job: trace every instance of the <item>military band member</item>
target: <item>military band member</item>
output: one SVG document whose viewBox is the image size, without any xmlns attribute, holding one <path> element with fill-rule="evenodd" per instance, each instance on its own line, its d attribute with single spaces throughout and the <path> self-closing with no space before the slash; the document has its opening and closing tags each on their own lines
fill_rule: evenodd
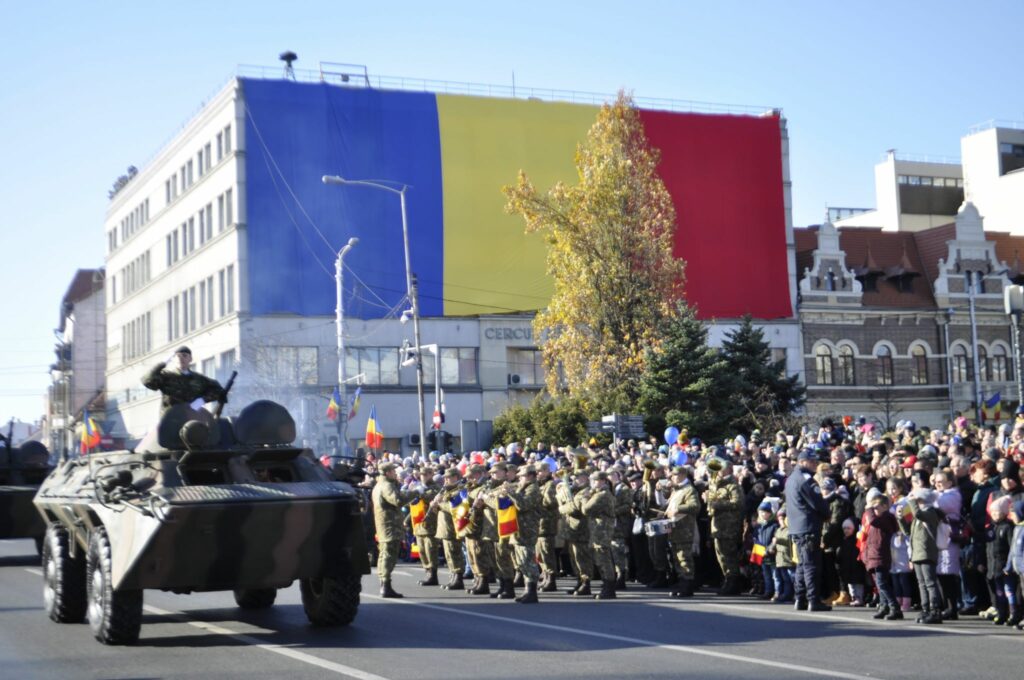
<svg viewBox="0 0 1024 680">
<path fill-rule="evenodd" d="M 381 584 L 380 593 L 383 598 L 399 598 L 404 597 L 392 589 L 391 578 L 405 534 L 404 517 L 401 508 L 416 498 L 415 492 L 400 491 L 395 464 L 386 461 L 379 466 L 379 474 L 372 492 L 372 500 L 374 511 L 375 528 L 379 545 L 378 574 Z"/>
<path fill-rule="evenodd" d="M 566 529 L 566 542 L 574 568 L 577 574 L 577 585 L 566 592 L 574 596 L 587 597 L 592 595 L 590 583 L 593 569 L 588 523 L 574 500 L 575 496 L 584 492 L 587 488 L 588 472 L 584 469 L 580 469 L 575 474 L 573 482 L 563 481 L 558 490 L 559 510 Z"/>
<path fill-rule="evenodd" d="M 488 479 L 486 466 L 479 464 L 474 464 L 469 466 L 466 486 L 472 506 L 468 531 L 464 534 L 471 567 L 474 574 L 474 582 L 472 586 L 467 592 L 474 595 L 490 594 L 489 579 L 493 571 L 493 554 L 489 545 L 485 546 L 483 539 L 483 505 L 476 502 L 487 489 Z"/>
<path fill-rule="evenodd" d="M 504 599 L 513 599 L 515 595 L 513 583 L 515 575 L 512 546 L 508 538 L 500 539 L 498 531 L 498 500 L 506 494 L 505 489 L 507 484 L 508 464 L 500 461 L 491 465 L 490 474 L 491 479 L 488 491 L 475 501 L 482 506 L 483 528 L 482 539 L 484 544 L 490 551 L 499 582 L 498 591 L 491 594 L 491 598 Z"/>
<path fill-rule="evenodd" d="M 427 511 L 422 521 L 413 527 L 413 534 L 417 543 L 421 563 L 426 573 L 426 578 L 419 581 L 420 586 L 438 586 L 437 576 L 439 553 L 439 547 L 436 537 L 438 518 L 437 513 Z M 423 488 L 418 497 L 428 506 L 432 506 L 432 501 L 438 495 L 439 487 L 434 481 L 434 470 L 428 466 L 424 466 L 419 472 L 420 482 Z"/>
<path fill-rule="evenodd" d="M 740 593 L 740 557 L 742 546 L 743 516 L 743 493 L 733 474 L 732 462 L 724 459 L 722 470 L 710 480 L 707 492 L 707 502 L 711 523 L 711 530 L 716 555 L 723 574 L 723 583 L 719 595 L 736 595 Z"/>
<path fill-rule="evenodd" d="M 537 476 L 540 499 L 538 534 L 536 549 L 542 573 L 539 588 L 541 592 L 557 592 L 557 577 L 559 569 L 556 547 L 560 516 L 556 488 L 557 482 L 549 466 L 544 463 L 537 463 Z"/>
<path fill-rule="evenodd" d="M 540 491 L 536 482 L 537 468 L 532 465 L 523 465 L 518 472 L 519 482 L 515 489 L 508 490 L 508 497 L 514 502 L 517 509 L 518 530 L 511 540 L 514 561 L 516 569 L 523 578 L 526 591 L 523 595 L 515 598 L 517 602 L 526 604 L 539 602 L 537 596 L 539 572 L 536 561 L 535 549 L 540 519 L 541 499 Z M 547 468 L 544 464 L 537 465 Z"/>
<path fill-rule="evenodd" d="M 431 503 L 429 511 L 436 514 L 437 528 L 435 538 L 443 543 L 446 561 L 450 574 L 449 580 L 442 588 L 448 590 L 464 590 L 463 574 L 466 565 L 463 550 L 463 542 L 457 535 L 454 523 L 451 501 L 462 489 L 462 479 L 457 468 L 453 467 L 446 469 L 443 480 L 443 487 Z"/>
<path fill-rule="evenodd" d="M 615 500 L 616 521 L 611 544 L 611 554 L 617 577 L 616 584 L 616 590 L 625 590 L 628 570 L 628 546 L 633 524 L 632 508 L 633 504 L 633 492 L 623 478 L 623 473 L 618 467 L 613 467 L 608 470 L 608 477 Z"/>
<path fill-rule="evenodd" d="M 602 589 L 594 599 L 612 599 L 616 598 L 615 587 L 616 575 L 611 556 L 611 542 L 615 527 L 615 499 L 609 489 L 607 474 L 602 471 L 595 471 L 589 477 L 590 487 L 575 496 L 574 502 L 587 520 L 591 552 L 594 563 L 602 580 Z"/>
<path fill-rule="evenodd" d="M 666 512 L 666 518 L 674 522 L 669 537 L 669 541 L 673 551 L 679 582 L 679 586 L 670 594 L 674 597 L 687 598 L 694 594 L 694 548 L 697 537 L 697 517 L 700 511 L 700 501 L 691 480 L 692 473 L 689 467 L 680 466 L 673 469 L 671 477 L 673 488 Z"/>
</svg>

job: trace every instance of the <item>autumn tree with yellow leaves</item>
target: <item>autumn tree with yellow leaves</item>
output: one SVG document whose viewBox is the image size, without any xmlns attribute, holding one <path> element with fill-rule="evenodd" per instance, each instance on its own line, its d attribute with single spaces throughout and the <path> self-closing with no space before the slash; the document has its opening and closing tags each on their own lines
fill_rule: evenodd
<svg viewBox="0 0 1024 680">
<path fill-rule="evenodd" d="M 672 256 L 675 213 L 671 198 L 657 172 L 659 152 L 648 144 L 640 117 L 631 97 L 621 92 L 615 102 L 602 107 L 584 142 L 578 145 L 575 156 L 577 184 L 558 183 L 545 194 L 539 193 L 521 169 L 516 184 L 504 187 L 508 212 L 523 216 L 528 234 L 540 233 L 549 241 L 546 270 L 553 280 L 554 292 L 548 307 L 537 314 L 534 321 L 535 336 L 543 339 L 541 346 L 550 394 L 563 392 L 609 408 L 626 409 L 634 403 L 647 349 L 656 344 L 659 325 L 672 313 L 683 292 L 684 264 Z"/>
</svg>

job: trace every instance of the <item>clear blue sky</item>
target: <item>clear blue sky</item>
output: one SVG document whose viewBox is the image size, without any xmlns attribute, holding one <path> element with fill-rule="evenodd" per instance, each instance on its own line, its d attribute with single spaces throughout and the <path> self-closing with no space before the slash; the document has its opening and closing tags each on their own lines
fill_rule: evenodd
<svg viewBox="0 0 1024 680">
<path fill-rule="evenodd" d="M 299 53 L 298 67 L 315 69 L 319 60 L 366 64 L 372 73 L 486 83 L 519 85 L 611 93 L 623 87 L 643 96 L 782 107 L 789 123 L 795 225 L 819 222 L 826 205 L 873 206 L 873 167 L 888 147 L 905 152 L 959 155 L 959 141 L 970 125 L 990 119 L 1024 120 L 1024 91 L 1021 87 L 1019 26 L 1024 25 L 1024 3 L 1018 1 L 965 3 L 948 1 L 883 3 L 763 2 L 479 2 L 269 2 L 263 1 L 67 2 L 0 0 L 0 48 L 3 52 L 0 137 L 0 271 L 3 323 L 0 329 L 0 423 L 12 416 L 33 421 L 41 415 L 60 300 L 76 269 L 103 266 L 103 222 L 109 186 L 129 164 L 142 165 L 241 64 L 277 65 L 277 55 L 287 48 Z"/>
</svg>

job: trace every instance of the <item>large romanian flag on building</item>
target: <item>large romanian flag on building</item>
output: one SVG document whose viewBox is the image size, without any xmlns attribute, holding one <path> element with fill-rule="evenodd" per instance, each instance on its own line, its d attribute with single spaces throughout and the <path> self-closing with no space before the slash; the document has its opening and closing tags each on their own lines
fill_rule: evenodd
<svg viewBox="0 0 1024 680">
<path fill-rule="evenodd" d="M 99 445 L 101 440 L 101 431 L 96 423 L 89 414 L 88 409 L 83 412 L 83 423 L 80 441 L 80 449 L 81 453 L 87 453 L 92 449 Z"/>
<path fill-rule="evenodd" d="M 505 538 L 514 535 L 518 530 L 517 508 L 510 498 L 505 497 L 498 500 L 498 509 L 497 513 L 499 538 Z"/>
<path fill-rule="evenodd" d="M 379 428 L 376 417 L 375 405 L 372 405 L 367 425 L 365 441 L 367 446 L 371 449 L 380 449 L 383 445 L 384 434 Z"/>
</svg>

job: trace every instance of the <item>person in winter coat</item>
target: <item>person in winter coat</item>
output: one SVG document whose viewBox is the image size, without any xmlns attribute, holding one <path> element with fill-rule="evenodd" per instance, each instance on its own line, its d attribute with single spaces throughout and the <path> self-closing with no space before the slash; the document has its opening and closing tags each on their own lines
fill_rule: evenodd
<svg viewBox="0 0 1024 680">
<path fill-rule="evenodd" d="M 864 602 L 865 577 L 866 575 L 864 566 L 860 559 L 855 522 L 851 517 L 843 521 L 843 541 L 837 552 L 837 559 L 839 564 L 840 580 L 841 585 L 849 597 L 849 605 L 857 607 L 863 606 Z"/>
<path fill-rule="evenodd" d="M 1010 518 L 1015 526 L 1012 534 L 1010 551 L 1004 571 L 1004 575 L 1009 579 L 1011 576 L 1018 586 L 1024 573 L 1024 501 L 1018 501 L 1011 507 Z M 1024 630 L 1024 624 L 1018 619 L 1021 613 L 1019 602 L 1018 607 L 1016 626 L 1019 630 Z"/>
<path fill-rule="evenodd" d="M 942 612 L 943 620 L 957 620 L 961 590 L 960 572 L 961 568 L 960 559 L 961 545 L 953 539 L 954 527 L 959 527 L 961 521 L 962 497 L 951 472 L 947 470 L 937 470 L 932 477 L 933 486 L 939 494 L 937 504 L 941 519 L 940 530 L 946 532 L 949 537 L 946 547 L 939 550 L 937 566 L 937 573 L 945 607 Z M 956 534 L 961 534 L 957 529 Z"/>
<path fill-rule="evenodd" d="M 852 515 L 852 504 L 838 492 L 838 487 L 833 477 L 825 477 L 821 484 L 822 494 L 828 505 L 828 513 L 822 527 L 822 546 L 823 550 L 822 569 L 822 590 L 826 595 L 825 599 L 831 604 L 850 604 L 851 598 L 842 587 L 839 571 L 838 551 L 843 542 L 843 522 Z"/>
<path fill-rule="evenodd" d="M 778 512 L 777 517 L 780 526 L 776 529 L 772 544 L 769 548 L 775 556 L 775 595 L 771 601 L 782 604 L 793 603 L 794 597 L 793 571 L 795 566 L 793 555 L 793 545 L 790 539 L 786 514 L 786 510 L 783 506 Z"/>
<path fill-rule="evenodd" d="M 937 624 L 942 623 L 941 610 L 942 600 L 938 585 L 936 569 L 938 558 L 937 536 L 939 521 L 939 512 L 934 506 L 937 499 L 937 493 L 931 489 L 921 487 L 914 490 L 907 499 L 907 504 L 913 519 L 908 528 L 905 518 L 901 520 L 909 531 L 911 539 L 911 556 L 919 587 L 922 611 L 917 620 L 918 623 Z"/>
<path fill-rule="evenodd" d="M 1011 543 L 1015 527 L 1009 518 L 1011 500 L 1007 495 L 994 499 L 988 508 L 992 526 L 988 529 L 987 566 L 988 576 L 995 594 L 997 614 L 992 620 L 995 625 L 1015 625 L 1021 621 L 1021 611 L 1016 596 L 1017 579 L 1015 573 L 1006 573 L 1006 566 L 1010 558 Z"/>
<path fill-rule="evenodd" d="M 778 527 L 778 523 L 775 515 L 776 511 L 775 507 L 771 501 L 765 500 L 758 507 L 758 521 L 754 537 L 755 544 L 752 554 L 751 561 L 756 564 L 756 560 L 760 559 L 764 588 L 760 599 L 771 600 L 775 595 L 775 584 L 776 556 L 771 550 Z"/>
<path fill-rule="evenodd" d="M 862 550 L 862 560 L 867 571 L 872 574 L 880 597 L 880 604 L 873 618 L 879 619 L 898 620 L 903 618 L 902 610 L 893 593 L 890 572 L 892 565 L 892 538 L 898 531 L 897 519 L 890 511 L 890 500 L 881 493 L 872 496 L 866 511 L 869 529 L 866 534 Z"/>
</svg>

